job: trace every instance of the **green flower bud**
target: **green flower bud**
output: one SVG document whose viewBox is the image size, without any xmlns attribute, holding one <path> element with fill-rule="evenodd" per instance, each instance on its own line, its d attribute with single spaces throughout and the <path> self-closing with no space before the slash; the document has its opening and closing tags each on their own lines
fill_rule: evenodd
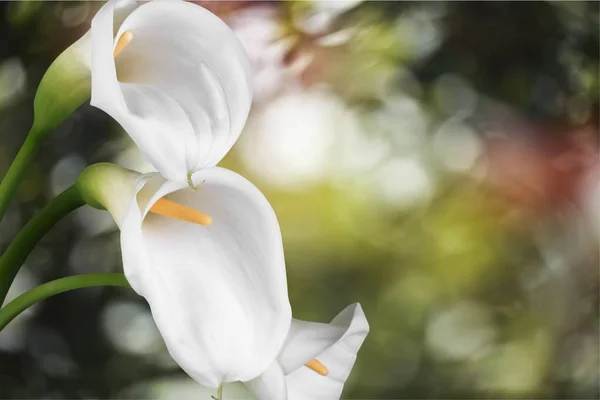
<svg viewBox="0 0 600 400">
<path fill-rule="evenodd" d="M 79 176 L 76 184 L 84 201 L 93 208 L 106 210 L 110 212 L 118 225 L 128 206 L 135 197 L 138 179 L 142 174 L 119 166 L 111 163 L 97 163 L 86 168 Z"/>
<path fill-rule="evenodd" d="M 49 68 L 43 77 L 38 87 L 34 101 L 34 120 L 32 134 L 43 135 L 53 130 L 57 127 L 80 106 L 91 97 L 90 49 L 91 35 L 89 31 L 82 37 L 59 55 Z"/>
</svg>

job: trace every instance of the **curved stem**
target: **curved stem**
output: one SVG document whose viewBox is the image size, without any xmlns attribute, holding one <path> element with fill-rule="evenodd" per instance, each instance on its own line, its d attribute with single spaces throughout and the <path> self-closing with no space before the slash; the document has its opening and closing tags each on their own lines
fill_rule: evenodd
<svg viewBox="0 0 600 400">
<path fill-rule="evenodd" d="M 39 150 L 41 141 L 32 129 L 26 138 L 21 148 L 0 183 L 0 221 L 3 218 L 22 180 L 24 174 L 38 152 Z"/>
<path fill-rule="evenodd" d="M 63 292 L 81 288 L 99 286 L 111 286 L 130 287 L 124 275 L 119 273 L 111 274 L 87 274 L 71 276 L 54 280 L 36 287 L 14 299 L 0 310 L 0 332 L 9 323 L 22 312 L 33 305 L 49 297 Z"/>
<path fill-rule="evenodd" d="M 0 304 L 2 304 L 13 280 L 21 266 L 40 239 L 63 217 L 72 211 L 85 204 L 79 191 L 76 186 L 71 186 L 55 198 L 32 218 L 17 235 L 5 251 L 0 258 Z"/>
</svg>

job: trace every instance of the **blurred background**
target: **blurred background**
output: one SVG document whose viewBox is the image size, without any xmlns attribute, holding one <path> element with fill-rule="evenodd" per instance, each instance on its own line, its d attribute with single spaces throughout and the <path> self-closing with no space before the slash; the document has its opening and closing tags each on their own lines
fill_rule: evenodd
<svg viewBox="0 0 600 400">
<path fill-rule="evenodd" d="M 367 2 L 348 0 L 333 2 L 197 2 L 223 18 L 242 40 L 254 68 L 254 102 L 246 129 L 222 165 L 245 175 L 263 191 L 278 214 L 284 239 L 291 304 L 296 318 L 327 322 L 349 303 L 361 302 L 372 326 L 343 394 L 348 399 L 465 398 L 599 398 L 599 256 L 600 193 L 598 164 L 599 54 L 599 2 Z M 209 399 L 208 395 L 176 366 L 167 353 L 143 299 L 128 289 L 97 288 L 62 294 L 46 301 L 19 317 L 0 333 L 0 398 L 110 398 Z M 0 10 L 0 173 L 5 172 L 31 125 L 33 94 L 46 68 L 61 51 L 87 31 L 100 2 L 2 2 Z M 54 196 L 74 182 L 83 167 L 99 161 L 112 161 L 143 172 L 151 169 L 117 124 L 101 111 L 86 104 L 50 137 L 0 226 L 0 249 L 4 249 L 24 223 Z M 32 253 L 11 289 L 9 299 L 42 282 L 71 274 L 121 271 L 118 233 L 109 214 L 84 207 L 61 222 Z"/>
</svg>

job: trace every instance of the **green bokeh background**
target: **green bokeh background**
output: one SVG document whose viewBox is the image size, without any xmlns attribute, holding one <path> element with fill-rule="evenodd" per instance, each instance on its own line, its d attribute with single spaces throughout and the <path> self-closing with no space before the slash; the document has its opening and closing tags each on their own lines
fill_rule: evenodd
<svg viewBox="0 0 600 400">
<path fill-rule="evenodd" d="M 280 221 L 285 248 L 290 296 L 295 318 L 327 322 L 352 301 L 361 303 L 372 326 L 343 394 L 350 399 L 466 398 L 599 398 L 598 167 L 598 59 L 599 11 L 597 2 L 239 2 L 199 2 L 229 23 L 247 47 L 255 71 L 255 99 L 246 131 L 222 164 L 249 178 L 267 195 Z M 142 299 L 126 289 L 102 288 L 62 294 L 40 304 L 0 333 L 0 398 L 210 398 L 171 361 Z M 0 172 L 5 171 L 30 128 L 35 88 L 52 59 L 87 30 L 99 2 L 0 2 Z M 84 167 L 98 161 L 112 161 L 143 170 L 148 168 L 118 125 L 102 112 L 86 104 L 48 138 L 40 157 L 30 171 L 0 228 L 0 251 L 37 210 L 74 181 Z M 12 297 L 38 283 L 76 273 L 121 271 L 118 233 L 108 214 L 84 208 L 65 219 L 36 247 L 12 288 Z"/>
</svg>

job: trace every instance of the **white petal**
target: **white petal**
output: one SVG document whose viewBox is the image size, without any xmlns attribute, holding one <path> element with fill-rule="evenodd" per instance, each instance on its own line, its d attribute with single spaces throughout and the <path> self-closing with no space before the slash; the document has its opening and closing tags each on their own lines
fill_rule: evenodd
<svg viewBox="0 0 600 400">
<path fill-rule="evenodd" d="M 288 338 L 281 352 L 279 360 L 285 373 L 289 400 L 331 400 L 340 398 L 344 384 L 348 377 L 356 359 L 356 355 L 369 331 L 369 326 L 360 304 L 356 303 L 349 306 L 336 316 L 330 324 L 324 324 L 293 320 Z M 328 376 L 322 376 L 303 365 L 314 358 L 321 362 L 328 370 Z"/>
<path fill-rule="evenodd" d="M 124 271 L 134 290 L 147 299 L 158 327 L 172 356 L 189 375 L 205 386 L 215 387 L 222 382 L 245 381 L 251 380 L 266 370 L 276 357 L 285 339 L 291 320 L 291 312 L 288 298 L 283 251 L 279 227 L 275 214 L 264 196 L 247 180 L 231 171 L 220 168 L 210 168 L 194 174 L 193 180 L 198 189 L 189 189 L 185 183 L 166 182 L 156 173 L 137 193 L 137 203 L 132 204 L 122 222 L 121 237 Z M 154 202 L 165 196 L 170 199 L 212 216 L 214 222 L 207 227 L 168 218 L 147 212 Z"/>
<path fill-rule="evenodd" d="M 249 391 L 259 400 L 287 400 L 287 389 L 284 374 L 278 362 L 274 361 L 270 367 L 262 374 L 256 378 L 248 382 L 244 382 Z"/>
<path fill-rule="evenodd" d="M 216 165 L 225 155 L 237 139 L 245 123 L 251 103 L 250 70 L 246 54 L 234 34 L 220 19 L 200 6 L 181 1 L 154 1 L 141 5 L 129 13 L 120 26 L 113 27 L 114 3 L 108 3 L 97 13 L 92 25 L 92 105 L 104 110 L 119 122 L 158 171 L 169 180 L 186 181 L 188 173 Z M 133 33 L 133 39 L 114 61 L 113 50 L 116 41 L 125 30 Z M 118 28 L 115 36 L 113 28 Z"/>
<path fill-rule="evenodd" d="M 119 88 L 113 55 L 114 44 L 114 26 L 113 22 L 119 4 L 113 1 L 109 1 L 100 9 L 92 20 L 91 29 L 91 59 L 92 81 L 92 104 L 102 108 L 110 114 L 113 108 L 118 109 L 126 108 L 124 100 Z"/>
</svg>

